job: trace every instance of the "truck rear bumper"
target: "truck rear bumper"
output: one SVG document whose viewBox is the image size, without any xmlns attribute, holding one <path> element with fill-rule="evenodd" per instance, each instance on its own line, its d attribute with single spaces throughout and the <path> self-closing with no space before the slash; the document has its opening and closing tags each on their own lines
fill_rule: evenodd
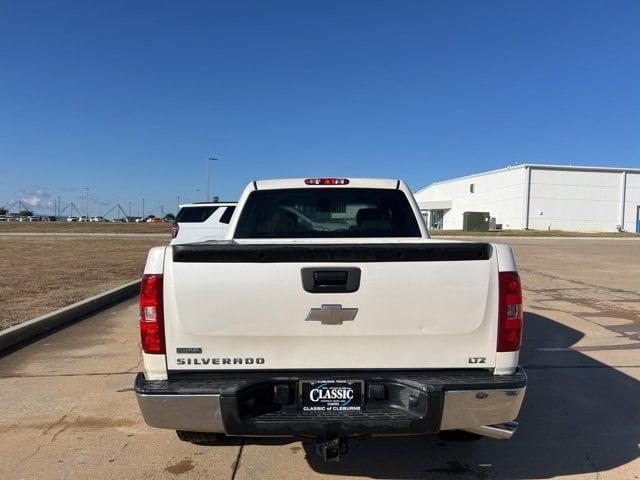
<svg viewBox="0 0 640 480">
<path fill-rule="evenodd" d="M 141 372 L 135 379 L 135 390 L 140 408 L 147 424 L 154 427 L 195 432 L 222 433 L 239 436 L 399 435 L 436 433 L 441 430 L 463 429 L 500 438 L 508 438 L 515 428 L 511 423 L 494 435 L 496 426 L 516 419 L 523 400 L 527 381 L 524 371 L 519 368 L 514 374 L 497 376 L 488 371 L 472 370 L 381 372 L 255 372 L 248 374 L 233 372 L 204 375 L 186 374 L 171 375 L 169 380 L 146 380 Z M 299 379 L 318 378 L 358 378 L 364 381 L 365 406 L 361 411 L 345 412 L 299 412 L 297 393 Z"/>
</svg>

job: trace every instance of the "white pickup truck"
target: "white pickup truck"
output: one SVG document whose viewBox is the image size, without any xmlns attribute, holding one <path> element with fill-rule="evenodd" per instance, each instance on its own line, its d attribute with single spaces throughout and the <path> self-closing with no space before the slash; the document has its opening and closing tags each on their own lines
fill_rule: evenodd
<svg viewBox="0 0 640 480">
<path fill-rule="evenodd" d="M 345 450 L 350 436 L 428 434 L 455 429 L 504 440 L 514 434 L 527 380 L 518 363 L 523 317 L 521 287 L 512 250 L 506 245 L 431 240 L 409 187 L 399 180 L 323 178 L 255 181 L 243 193 L 224 240 L 152 248 L 147 259 L 140 295 L 140 324 L 145 372 L 135 378 L 135 392 L 145 420 L 151 426 L 176 430 L 180 439 L 207 444 L 226 436 L 295 436 L 315 438 L 319 452 L 325 459 L 337 459 Z"/>
</svg>

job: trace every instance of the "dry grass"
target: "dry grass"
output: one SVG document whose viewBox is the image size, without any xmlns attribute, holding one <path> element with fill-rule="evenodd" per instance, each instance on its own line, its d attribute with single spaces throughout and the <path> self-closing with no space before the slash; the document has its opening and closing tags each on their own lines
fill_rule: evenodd
<svg viewBox="0 0 640 480">
<path fill-rule="evenodd" d="M 0 222 L 0 234 L 5 233 L 144 233 L 155 234 L 170 233 L 170 223 L 90 223 L 68 222 Z"/>
<path fill-rule="evenodd" d="M 163 239 L 124 239 L 87 236 L 81 239 L 61 237 L 0 239 L 1 258 L 0 265 L 0 329 L 14 325 L 141 277 L 147 252 L 151 247 L 164 244 Z"/>
</svg>

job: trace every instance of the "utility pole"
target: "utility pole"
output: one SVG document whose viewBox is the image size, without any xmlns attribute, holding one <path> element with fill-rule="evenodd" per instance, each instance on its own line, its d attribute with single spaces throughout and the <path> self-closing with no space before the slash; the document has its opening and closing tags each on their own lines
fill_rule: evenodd
<svg viewBox="0 0 640 480">
<path fill-rule="evenodd" d="M 86 220 L 88 223 L 89 219 L 89 187 L 85 187 L 86 193 Z"/>
<path fill-rule="evenodd" d="M 201 189 L 196 189 L 196 202 L 199 201 L 200 197 L 199 198 L 200 190 Z"/>
<path fill-rule="evenodd" d="M 180 202 L 180 196 L 178 195 L 175 197 L 177 198 L 176 211 L 176 216 L 178 212 L 178 211 L 180 207 L 179 208 Z"/>
<path fill-rule="evenodd" d="M 143 220 L 145 216 L 145 200 L 146 199 L 142 198 L 142 216 Z"/>
<path fill-rule="evenodd" d="M 207 163 L 207 193 L 206 202 L 210 201 L 210 170 L 211 162 L 213 161 L 217 161 L 218 159 L 214 157 L 209 157 Z"/>
<path fill-rule="evenodd" d="M 58 195 L 58 199 L 57 208 L 56 216 L 61 216 L 61 197 L 62 196 Z"/>
<path fill-rule="evenodd" d="M 128 216 L 131 217 L 131 201 L 129 201 L 128 204 Z"/>
</svg>

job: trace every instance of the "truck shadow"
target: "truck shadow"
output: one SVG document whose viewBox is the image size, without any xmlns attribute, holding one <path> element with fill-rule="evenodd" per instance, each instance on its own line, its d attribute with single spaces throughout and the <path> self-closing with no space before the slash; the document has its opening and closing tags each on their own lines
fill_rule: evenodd
<svg viewBox="0 0 640 480">
<path fill-rule="evenodd" d="M 520 427 L 514 438 L 508 441 L 485 439 L 468 442 L 444 441 L 436 437 L 373 438 L 352 441 L 350 452 L 337 463 L 324 463 L 315 453 L 313 444 L 303 444 L 310 467 L 318 473 L 379 478 L 439 478 L 453 476 L 457 479 L 529 479 L 582 474 L 609 470 L 627 464 L 640 456 L 640 382 L 575 350 L 561 350 L 573 345 L 583 337 L 581 333 L 541 315 L 526 313 L 526 333 L 520 362 L 527 370 L 529 382 L 524 404 L 519 419 Z M 542 351 L 537 349 L 552 347 L 560 350 Z"/>
</svg>

